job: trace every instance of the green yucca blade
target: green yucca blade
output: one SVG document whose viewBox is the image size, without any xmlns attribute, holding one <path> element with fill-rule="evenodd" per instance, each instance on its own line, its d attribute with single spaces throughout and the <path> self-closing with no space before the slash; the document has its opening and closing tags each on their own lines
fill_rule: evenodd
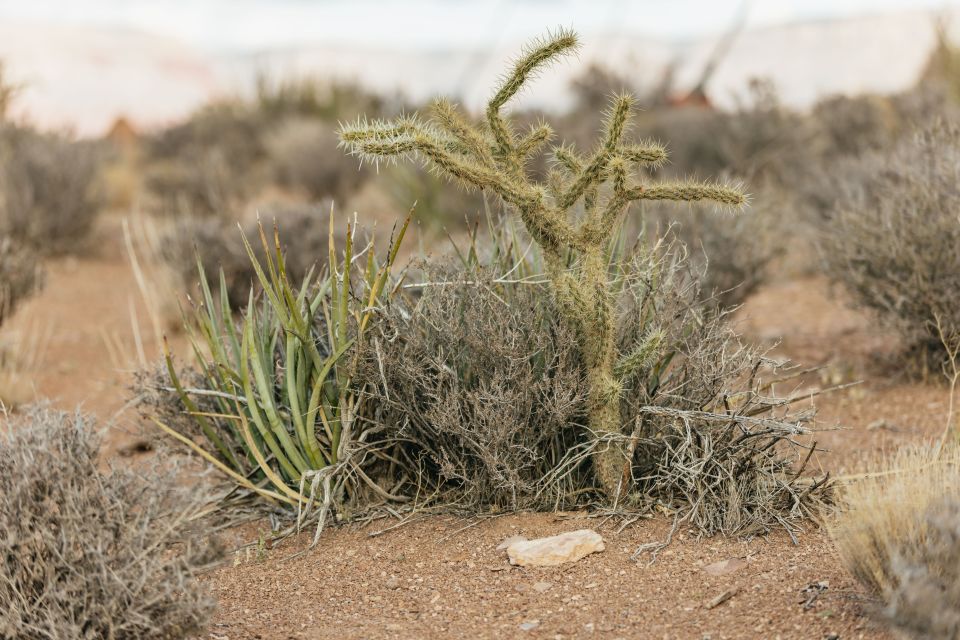
<svg viewBox="0 0 960 640">
<path fill-rule="evenodd" d="M 293 441 L 280 416 L 274 400 L 274 392 L 272 382 L 268 380 L 266 362 L 272 362 L 271 358 L 264 358 L 265 354 L 269 356 L 274 352 L 274 343 L 278 334 L 274 333 L 270 336 L 271 342 L 264 351 L 261 348 L 256 332 L 251 331 L 252 338 L 248 355 L 250 368 L 259 394 L 260 402 L 268 424 L 288 458 L 297 470 L 296 478 L 310 468 L 301 452 L 302 448 Z"/>
<path fill-rule="evenodd" d="M 251 377 L 250 364 L 251 343 L 253 339 L 252 324 L 249 319 L 244 322 L 243 338 L 241 348 L 244 355 L 241 359 L 241 381 L 250 417 L 256 426 L 265 444 L 276 459 L 282 470 L 291 480 L 299 481 L 300 474 L 291 462 L 289 461 L 264 421 L 259 409 L 259 405 L 256 393 L 254 391 Z"/>
<path fill-rule="evenodd" d="M 205 417 L 201 415 L 197 406 L 185 391 L 176 372 L 169 346 L 164 339 L 164 353 L 167 372 L 181 401 L 187 409 L 195 418 L 204 434 L 217 449 L 224 458 L 235 467 L 239 467 L 232 453 L 212 427 Z"/>
</svg>

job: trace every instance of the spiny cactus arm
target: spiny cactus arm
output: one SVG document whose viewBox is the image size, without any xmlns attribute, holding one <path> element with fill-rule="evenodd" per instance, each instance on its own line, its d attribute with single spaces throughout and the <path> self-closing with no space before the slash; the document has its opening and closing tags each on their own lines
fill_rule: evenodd
<svg viewBox="0 0 960 640">
<path fill-rule="evenodd" d="M 338 131 L 341 147 L 346 147 L 353 151 L 352 145 L 357 142 L 374 140 L 381 141 L 394 140 L 423 133 L 429 130 L 429 125 L 421 121 L 417 114 L 402 116 L 393 121 L 387 121 L 379 119 L 369 121 L 365 118 L 359 118 L 354 124 L 341 124 Z"/>
<path fill-rule="evenodd" d="M 564 144 L 552 148 L 552 155 L 555 163 L 564 168 L 570 173 L 575 175 L 583 170 L 584 160 L 573 146 Z"/>
<path fill-rule="evenodd" d="M 437 99 L 432 106 L 434 116 L 439 125 L 453 137 L 480 162 L 488 166 L 492 166 L 493 162 L 488 142 L 479 131 L 467 121 L 454 104 L 445 99 Z"/>
<path fill-rule="evenodd" d="M 658 142 L 648 141 L 640 144 L 630 145 L 626 145 L 620 149 L 619 153 L 625 159 L 635 164 L 657 167 L 667 161 L 667 152 L 665 147 Z"/>
<path fill-rule="evenodd" d="M 490 188 L 509 201 L 523 201 L 526 194 L 501 180 L 494 170 L 469 157 L 457 152 L 458 146 L 450 144 L 450 140 L 435 128 L 420 122 L 415 118 L 407 118 L 393 123 L 383 122 L 363 123 L 341 127 L 340 134 L 341 145 L 347 148 L 350 153 L 366 160 L 375 161 L 419 154 L 441 173 L 458 180 L 466 185 L 479 188 Z"/>
<path fill-rule="evenodd" d="M 557 200 L 557 206 L 563 209 L 568 209 L 590 189 L 598 186 L 605 180 L 607 167 L 617 153 L 622 141 L 633 105 L 633 98 L 628 95 L 619 95 L 614 98 L 605 120 L 604 129 L 604 134 L 601 146 L 594 154 L 589 163 L 583 168 Z"/>
<path fill-rule="evenodd" d="M 554 130 L 547 124 L 542 122 L 537 125 L 531 127 L 530 131 L 522 138 L 518 142 L 516 148 L 516 152 L 522 164 L 539 151 L 544 144 L 548 142 L 554 136 Z"/>
<path fill-rule="evenodd" d="M 627 354 L 622 354 L 615 367 L 614 372 L 618 379 L 625 381 L 638 372 L 652 365 L 665 338 L 665 334 L 662 329 L 649 331 Z"/>
<path fill-rule="evenodd" d="M 738 188 L 720 184 L 702 183 L 659 183 L 651 185 L 634 187 L 626 193 L 630 201 L 641 200 L 662 200 L 685 201 L 690 202 L 708 200 L 730 208 L 739 209 L 745 206 L 749 200 L 746 195 Z"/>
<path fill-rule="evenodd" d="M 599 225 L 584 229 L 583 233 L 611 233 L 629 203 L 640 200 L 663 200 L 691 202 L 709 200 L 723 206 L 739 209 L 747 205 L 748 197 L 738 188 L 719 184 L 686 182 L 676 183 L 658 183 L 651 185 L 622 186 L 618 188 L 616 178 L 614 192 L 604 207 Z"/>
<path fill-rule="evenodd" d="M 540 206 L 535 207 L 517 207 L 518 212 L 525 227 L 532 237 L 548 256 L 559 256 L 563 254 L 564 250 L 571 247 L 582 248 L 579 242 L 579 236 L 571 224 L 556 210 Z"/>
<path fill-rule="evenodd" d="M 537 71 L 563 55 L 574 53 L 579 45 L 576 35 L 571 30 L 561 29 L 555 34 L 548 34 L 544 39 L 534 42 L 518 59 L 510 73 L 505 76 L 498 89 L 488 104 L 486 115 L 488 125 L 499 148 L 500 154 L 505 158 L 511 157 L 515 151 L 515 140 L 512 132 L 500 112 L 501 108 L 510 100 Z"/>
</svg>

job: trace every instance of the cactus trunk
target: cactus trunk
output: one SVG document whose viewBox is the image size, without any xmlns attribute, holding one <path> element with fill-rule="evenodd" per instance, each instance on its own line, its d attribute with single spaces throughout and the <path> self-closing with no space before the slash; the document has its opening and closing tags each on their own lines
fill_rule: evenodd
<svg viewBox="0 0 960 640">
<path fill-rule="evenodd" d="M 565 320 L 576 332 L 585 366 L 588 389 L 588 428 L 595 438 L 600 441 L 593 457 L 598 483 L 608 498 L 615 498 L 627 489 L 624 481 L 628 479 L 629 459 L 621 437 L 620 410 L 621 384 L 615 374 L 617 352 L 613 322 L 614 306 L 608 281 L 607 262 L 603 249 L 598 246 L 588 248 L 582 255 L 581 267 L 575 279 L 559 268 L 562 260 L 556 259 L 547 262 L 551 268 L 558 305 Z"/>
</svg>

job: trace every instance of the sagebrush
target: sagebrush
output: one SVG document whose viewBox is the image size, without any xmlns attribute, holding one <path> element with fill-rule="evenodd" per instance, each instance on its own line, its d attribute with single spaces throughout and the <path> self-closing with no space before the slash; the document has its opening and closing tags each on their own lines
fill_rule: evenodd
<svg viewBox="0 0 960 640">
<path fill-rule="evenodd" d="M 899 331 L 908 347 L 919 347 L 923 352 L 943 353 L 943 338 L 960 335 L 960 256 L 960 194 L 956 187 L 960 178 L 960 127 L 946 123 L 939 123 L 902 142 L 891 151 L 866 154 L 850 165 L 845 197 L 839 202 L 822 236 L 822 251 L 829 274 L 849 292 L 855 302 L 877 313 L 880 318 Z"/>
<path fill-rule="evenodd" d="M 43 133 L 10 124 L 0 124 L 0 232 L 44 255 L 57 255 L 81 250 L 101 207 L 103 195 L 99 182 L 99 169 L 102 159 L 102 151 L 95 143 L 75 141 L 59 134 Z"/>
<path fill-rule="evenodd" d="M 19 303 L 36 291 L 42 284 L 43 280 L 41 267 L 34 252 L 8 236 L 0 235 L 0 326 L 14 312 Z"/>
<path fill-rule="evenodd" d="M 156 471 L 145 475 L 121 469 L 102 474 L 98 467 L 99 441 L 88 418 L 38 407 L 0 426 L 0 559 L 0 638 L 7 640 L 73 640 L 77 638 L 154 639 L 178 639 L 200 633 L 206 627 L 215 603 L 195 577 L 217 557 L 217 546 L 187 531 L 186 522 L 193 502 L 177 488 L 173 477 Z"/>
</svg>

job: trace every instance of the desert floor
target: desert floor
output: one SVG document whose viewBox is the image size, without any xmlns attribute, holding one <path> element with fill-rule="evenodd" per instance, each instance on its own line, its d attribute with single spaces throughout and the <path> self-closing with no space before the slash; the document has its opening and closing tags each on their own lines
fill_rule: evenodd
<svg viewBox="0 0 960 640">
<path fill-rule="evenodd" d="M 867 599 L 841 564 L 826 533 L 812 524 L 794 540 L 783 531 L 747 540 L 723 538 L 699 539 L 682 529 L 651 565 L 647 554 L 638 562 L 630 558 L 639 545 L 665 539 L 672 523 L 666 515 L 640 520 L 621 530 L 622 520 L 579 512 L 554 514 L 512 514 L 466 519 L 449 516 L 418 516 L 405 523 L 383 518 L 364 525 L 328 528 L 317 547 L 293 561 L 290 556 L 309 545 L 312 531 L 261 552 L 237 551 L 223 567 L 205 576 L 221 603 L 208 637 L 220 639 L 351 638 L 835 638 L 889 638 L 867 614 Z M 819 276 L 778 277 L 749 300 L 735 319 L 745 338 L 772 346 L 776 355 L 790 358 L 801 366 L 823 366 L 813 382 L 823 385 L 863 380 L 862 384 L 816 398 L 821 430 L 815 438 L 828 452 L 816 455 L 814 465 L 837 476 L 855 468 L 859 458 L 939 435 L 947 412 L 948 388 L 939 380 L 911 381 L 884 361 L 897 342 L 866 316 L 854 311 Z M 103 219 L 96 248 L 85 256 L 50 263 L 46 289 L 22 308 L 4 331 L 42 344 L 35 361 L 19 382 L 65 410 L 80 406 L 109 428 L 107 455 L 140 465 L 151 458 L 139 449 L 141 422 L 130 402 L 130 376 L 137 363 L 132 315 L 146 328 L 146 315 L 122 241 L 118 218 Z M 565 567 L 546 569 L 512 568 L 497 545 L 511 535 L 534 537 L 588 527 L 598 529 L 606 539 L 607 550 Z M 151 330 L 141 333 L 145 353 L 158 353 Z M 257 538 L 257 525 L 246 525 L 235 538 Z M 185 353 L 182 337 L 173 336 L 173 347 Z M 727 573 L 709 566 L 728 559 Z"/>
</svg>

